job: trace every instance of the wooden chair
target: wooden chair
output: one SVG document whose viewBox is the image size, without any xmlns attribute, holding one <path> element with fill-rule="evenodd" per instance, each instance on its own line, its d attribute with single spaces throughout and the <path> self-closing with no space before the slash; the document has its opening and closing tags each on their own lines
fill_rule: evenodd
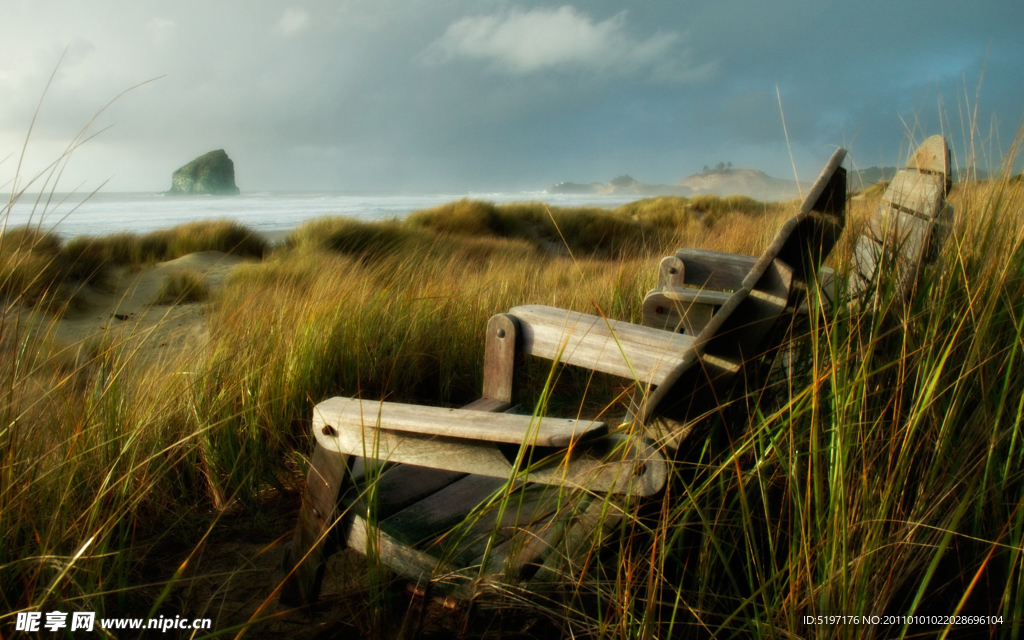
<svg viewBox="0 0 1024 640">
<path fill-rule="evenodd" d="M 846 302 L 857 304 L 866 301 L 869 294 L 873 293 L 883 273 L 892 273 L 898 299 L 906 299 L 911 292 L 921 267 L 935 257 L 952 224 L 953 208 L 944 200 L 951 187 L 950 153 L 944 137 L 937 135 L 926 139 L 914 153 L 904 170 L 899 171 L 890 184 L 856 244 L 853 268 L 848 282 Z M 757 257 L 687 248 L 683 248 L 660 261 L 658 287 L 648 292 L 643 303 L 643 319 L 645 325 L 697 335 L 737 289 Z M 820 303 L 828 307 L 839 302 L 839 277 L 833 269 L 823 267 L 818 271 L 817 288 Z"/>
<path fill-rule="evenodd" d="M 658 286 L 648 292 L 643 302 L 643 321 L 645 325 L 697 336 L 718 310 L 722 308 L 736 289 L 740 288 L 746 275 L 757 261 L 758 257 L 682 247 L 674 255 L 663 258 L 659 267 Z M 814 285 L 824 304 L 834 304 L 838 295 L 838 279 L 835 270 L 825 267 L 819 267 Z M 802 311 L 807 309 L 807 299 L 801 301 Z"/>
<path fill-rule="evenodd" d="M 904 169 L 899 171 L 888 186 L 877 209 L 870 218 L 856 246 L 854 256 L 855 265 L 848 284 L 853 298 L 861 298 L 875 291 L 883 273 L 892 275 L 897 299 L 907 299 L 915 286 L 922 265 L 937 254 L 937 250 L 952 225 L 953 209 L 945 200 L 951 187 L 950 151 L 944 138 L 938 134 L 927 139 L 917 148 Z"/>
<path fill-rule="evenodd" d="M 334 397 L 317 405 L 313 414 L 314 449 L 296 533 L 286 559 L 290 573 L 282 589 L 282 601 L 291 605 L 316 601 L 332 528 L 342 545 L 374 555 L 396 572 L 416 582 L 459 597 L 471 596 L 480 581 L 500 576 L 513 583 L 532 571 L 534 580 L 552 576 L 583 545 L 589 544 L 623 514 L 630 501 L 651 497 L 663 489 L 675 439 L 655 437 L 644 427 L 663 416 L 684 425 L 716 407 L 748 362 L 766 350 L 765 341 L 790 306 L 798 303 L 844 227 L 846 184 L 842 148 L 832 156 L 797 214 L 784 224 L 766 252 L 752 263 L 735 290 L 696 336 L 539 305 L 520 306 L 491 318 L 487 325 L 483 397 L 459 410 Z M 515 363 L 523 354 L 620 376 L 636 386 L 639 395 L 623 423 L 604 420 L 564 419 L 505 413 L 513 404 Z"/>
</svg>

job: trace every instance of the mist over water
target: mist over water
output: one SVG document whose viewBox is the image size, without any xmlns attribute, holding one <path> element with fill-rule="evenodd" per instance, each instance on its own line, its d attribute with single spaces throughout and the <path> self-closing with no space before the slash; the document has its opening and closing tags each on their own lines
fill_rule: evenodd
<svg viewBox="0 0 1024 640">
<path fill-rule="evenodd" d="M 104 235 L 121 232 L 144 233 L 198 220 L 221 219 L 236 220 L 258 232 L 273 236 L 292 229 L 309 220 L 324 216 L 335 215 L 367 220 L 404 219 L 409 213 L 465 198 L 501 202 L 541 201 L 557 206 L 595 206 L 613 208 L 638 199 L 635 195 L 612 196 L 568 194 L 549 194 L 542 192 L 390 195 L 386 194 L 359 194 L 328 192 L 264 192 L 229 196 L 195 196 L 179 197 L 142 193 L 100 193 L 88 198 L 82 194 L 54 197 L 47 206 L 45 198 L 38 202 L 35 194 L 27 194 L 12 207 L 7 220 L 8 227 L 30 224 L 53 230 L 65 238 L 83 235 Z"/>
</svg>

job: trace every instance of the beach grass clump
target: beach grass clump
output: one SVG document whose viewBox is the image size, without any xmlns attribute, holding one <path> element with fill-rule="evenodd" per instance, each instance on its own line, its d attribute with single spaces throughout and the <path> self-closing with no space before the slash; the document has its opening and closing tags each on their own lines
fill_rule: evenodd
<svg viewBox="0 0 1024 640">
<path fill-rule="evenodd" d="M 404 223 L 413 228 L 429 229 L 441 234 L 448 234 L 521 239 L 549 249 L 585 256 L 596 256 L 615 259 L 638 255 L 666 241 L 665 234 L 659 229 L 651 228 L 626 216 L 599 207 L 555 207 L 536 202 L 497 204 L 463 199 L 459 201 L 412 213 Z"/>
<path fill-rule="evenodd" d="M 83 238 L 75 238 L 64 243 L 61 251 L 66 266 L 65 271 L 67 277 L 72 280 L 95 285 L 103 285 L 112 263 L 110 255 L 98 244 L 90 242 Z"/>
<path fill-rule="evenodd" d="M 151 234 L 141 235 L 130 232 L 122 232 L 105 236 L 78 236 L 68 241 L 68 245 L 75 247 L 76 252 L 92 256 L 106 264 L 137 267 L 149 263 L 155 263 L 165 258 L 168 253 L 166 240 L 162 234 Z"/>
<path fill-rule="evenodd" d="M 234 255 L 245 257 L 261 258 L 267 253 L 269 246 L 265 238 L 259 234 L 234 220 L 216 220 L 191 222 L 176 226 L 165 232 L 154 232 L 147 235 L 165 239 L 167 248 L 163 260 L 173 259 L 194 252 L 215 250 Z"/>
<path fill-rule="evenodd" d="M 31 227 L 14 227 L 6 230 L 0 237 L 0 293 L 9 301 L 60 313 L 73 303 L 84 282 L 99 282 L 105 274 L 104 263 L 95 261 L 92 256 L 81 253 L 73 247 L 69 250 L 56 234 Z"/>
<path fill-rule="evenodd" d="M 376 275 L 384 278 L 393 265 L 443 257 L 447 260 L 453 258 L 463 265 L 481 267 L 491 261 L 515 258 L 546 259 L 547 254 L 532 243 L 514 238 L 505 240 L 488 235 L 476 236 L 451 235 L 415 225 L 409 225 L 396 221 L 367 222 L 339 217 L 325 217 L 305 223 L 286 237 L 282 252 L 267 262 L 277 266 L 264 269 L 253 267 L 248 270 L 253 273 L 260 271 L 265 275 L 277 270 L 286 278 L 294 276 L 297 268 L 304 269 L 310 257 L 322 252 L 355 258 L 364 263 L 382 265 Z"/>
<path fill-rule="evenodd" d="M 37 302 L 53 292 L 53 287 L 60 278 L 58 256 L 60 249 L 60 240 L 54 236 L 28 227 L 22 227 L 9 230 L 0 236 L 0 291 L 6 298 Z"/>
<path fill-rule="evenodd" d="M 721 196 L 710 194 L 702 194 L 688 199 L 687 206 L 691 211 L 700 215 L 709 226 L 714 224 L 718 217 L 731 213 L 741 213 L 752 216 L 758 216 L 778 206 L 762 202 L 746 196 L 737 195 Z"/>
<path fill-rule="evenodd" d="M 202 275 L 194 270 L 190 269 L 176 269 L 164 278 L 158 288 L 153 304 L 164 305 L 184 304 L 204 301 L 209 297 L 210 291 Z"/>
<path fill-rule="evenodd" d="M 167 470 L 182 454 L 173 444 L 182 434 L 167 429 L 175 398 L 183 392 L 179 381 L 130 374 L 124 366 L 132 356 L 117 342 L 107 343 L 95 353 L 63 344 L 55 338 L 53 325 L 29 332 L 8 316 L 0 317 L 0 439 L 0 526 L 5 544 L 0 545 L 0 599 L 8 613 L 48 602 L 85 603 L 100 616 L 110 606 L 149 607 L 152 599 L 131 590 L 135 535 L 156 536 L 160 526 L 172 525 L 177 516 L 164 517 L 173 507 Z M 104 597 L 113 590 L 120 596 Z M 170 380 L 177 388 L 164 385 Z"/>
<path fill-rule="evenodd" d="M 59 313 L 76 303 L 84 286 L 89 284 L 103 289 L 112 266 L 137 267 L 180 257 L 198 251 L 220 251 L 236 255 L 259 258 L 269 251 L 269 245 L 263 237 L 235 221 L 220 220 L 194 222 L 147 234 L 121 233 L 101 237 L 81 236 L 65 242 L 56 233 L 32 227 L 16 227 L 8 229 L 0 236 L 0 293 L 8 299 L 25 305 Z"/>
<path fill-rule="evenodd" d="M 113 265 L 136 266 L 174 259 L 194 252 L 205 251 L 217 251 L 245 257 L 262 258 L 269 250 L 269 244 L 261 235 L 233 220 L 192 221 L 169 229 L 142 234 L 125 232 L 104 236 L 85 236 L 75 238 L 68 242 L 79 252 L 91 256 L 98 261 L 106 261 Z"/>
<path fill-rule="evenodd" d="M 412 230 L 407 229 L 397 221 L 366 222 L 342 217 L 324 217 L 304 224 L 287 235 L 283 245 L 285 249 L 298 251 L 325 250 L 344 255 L 349 255 L 369 260 L 378 259 L 420 249 L 430 243 L 428 239 Z"/>
<path fill-rule="evenodd" d="M 581 257 L 620 259 L 670 251 L 675 246 L 728 245 L 729 240 L 716 237 L 734 233 L 741 237 L 755 227 L 763 227 L 790 214 L 795 205 L 791 203 L 765 203 L 741 196 L 702 195 L 691 198 L 667 196 L 639 200 L 610 210 L 597 207 L 558 207 L 535 202 L 501 204 L 465 199 L 410 214 L 405 221 L 406 226 L 431 230 L 444 235 L 485 236 L 522 239 L 546 250 Z M 745 228 L 739 231 L 734 228 L 737 222 Z"/>
<path fill-rule="evenodd" d="M 491 202 L 465 198 L 429 209 L 414 212 L 406 218 L 406 224 L 412 227 L 430 229 L 442 234 L 455 234 L 469 236 L 524 237 L 529 223 L 528 218 L 503 215 L 498 205 Z"/>
<path fill-rule="evenodd" d="M 680 196 L 658 196 L 634 201 L 620 206 L 615 211 L 642 223 L 663 229 L 675 230 L 686 227 L 694 222 L 696 218 L 688 205 L 688 199 Z"/>
</svg>

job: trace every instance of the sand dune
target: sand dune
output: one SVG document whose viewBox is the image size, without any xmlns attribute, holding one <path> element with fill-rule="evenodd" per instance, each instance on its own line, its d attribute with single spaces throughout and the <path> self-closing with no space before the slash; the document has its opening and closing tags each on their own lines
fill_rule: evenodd
<svg viewBox="0 0 1024 640">
<path fill-rule="evenodd" d="M 132 361 L 146 365 L 168 360 L 182 353 L 197 353 L 207 344 L 209 333 L 204 317 L 207 303 L 155 304 L 159 287 L 168 276 L 177 271 L 190 270 L 202 276 L 213 295 L 223 286 L 229 273 L 238 265 L 252 260 L 216 251 L 205 251 L 186 255 L 179 258 L 134 270 L 121 267 L 113 269 L 105 287 L 84 286 L 78 297 L 78 304 L 57 320 L 39 313 L 30 313 L 30 321 L 37 331 L 44 331 L 61 346 L 78 351 L 88 351 L 103 345 L 122 347 L 132 352 Z"/>
</svg>

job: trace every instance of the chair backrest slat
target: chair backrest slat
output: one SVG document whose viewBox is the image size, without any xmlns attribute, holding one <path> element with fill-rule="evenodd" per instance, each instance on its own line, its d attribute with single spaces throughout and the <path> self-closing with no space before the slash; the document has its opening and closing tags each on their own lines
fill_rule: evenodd
<svg viewBox="0 0 1024 640">
<path fill-rule="evenodd" d="M 695 337 L 542 305 L 527 305 L 513 308 L 508 312 L 518 320 L 521 337 L 521 349 L 524 353 L 640 381 L 657 386 L 677 366 L 683 353 L 687 353 Z"/>
</svg>

